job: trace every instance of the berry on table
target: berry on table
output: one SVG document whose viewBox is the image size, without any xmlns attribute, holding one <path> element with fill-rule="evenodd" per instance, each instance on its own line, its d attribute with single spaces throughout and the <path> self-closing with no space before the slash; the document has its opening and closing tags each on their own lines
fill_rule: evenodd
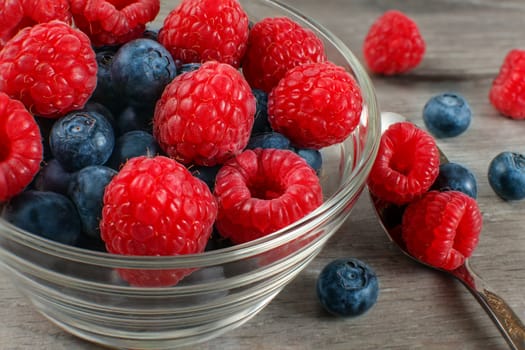
<svg viewBox="0 0 525 350">
<path fill-rule="evenodd" d="M 363 51 L 365 61 L 371 71 L 375 73 L 387 75 L 393 75 L 403 73 L 412 70 L 422 61 L 425 51 L 425 42 L 416 23 L 410 17 L 398 10 L 389 10 L 379 17 L 371 26 L 364 40 Z"/>
<path fill-rule="evenodd" d="M 90 165 L 103 165 L 109 158 L 113 150 L 115 141 L 114 136 L 114 132 L 109 121 L 99 113 L 91 111 L 79 111 L 72 112 L 57 120 L 54 124 L 49 137 L 49 142 L 52 154 L 61 164 L 67 171 L 75 171 Z"/>
<path fill-rule="evenodd" d="M 268 113 L 270 124 L 273 130 L 281 133 L 290 139 L 293 144 L 298 147 L 318 149 L 344 141 L 358 125 L 361 115 L 363 101 L 360 89 L 356 81 L 345 69 L 327 61 L 318 63 L 308 63 L 292 68 L 287 72 L 268 96 Z"/>
<path fill-rule="evenodd" d="M 466 131 L 470 124 L 472 116 L 472 112 L 467 100 L 461 95 L 456 93 L 448 92 L 440 94 L 434 96 L 428 100 L 423 109 L 423 121 L 430 132 L 436 137 L 441 138 L 454 137 L 459 135 Z"/>
<path fill-rule="evenodd" d="M 240 61 L 245 52 L 248 38 L 248 17 L 244 10 L 237 0 L 184 0 L 167 15 L 159 34 L 159 42 L 169 50 L 175 60 L 179 60 L 183 63 L 200 63 L 212 60 L 231 65 L 237 69 L 240 65 Z"/>
<path fill-rule="evenodd" d="M 252 28 L 249 33 L 247 50 L 242 62 L 243 73 L 251 86 L 269 93 L 289 69 L 305 63 L 327 61 L 323 42 L 310 30 L 288 18 L 282 17 L 266 18 L 256 23 Z"/>
<path fill-rule="evenodd" d="M 369 265 L 358 259 L 354 258 L 338 259 L 334 260 L 325 266 L 320 273 L 317 279 L 316 285 L 317 297 L 324 309 L 334 315 L 344 317 L 355 317 L 363 314 L 369 310 L 377 301 L 379 293 L 379 284 L 377 276 L 375 272 Z"/>
<path fill-rule="evenodd" d="M 463 192 L 476 200 L 477 194 L 477 181 L 475 175 L 466 167 L 457 163 L 449 162 L 440 165 L 439 170 L 439 174 L 431 188 L 431 189 L 441 191 L 449 191 L 451 190 Z"/>
<path fill-rule="evenodd" d="M 506 151 L 500 153 L 492 159 L 489 166 L 488 175 L 489 184 L 497 195 L 503 199 L 508 201 L 517 200 L 521 200 L 525 198 L 525 156 L 519 153 Z"/>
<path fill-rule="evenodd" d="M 218 172 L 214 191 L 219 207 L 216 223 L 216 228 L 223 237 L 228 238 L 235 243 L 244 243 L 264 236 L 274 232 L 300 219 L 321 205 L 323 200 L 322 188 L 315 172 L 301 157 L 289 150 L 269 149 L 247 150 L 226 162 Z"/>
<path fill-rule="evenodd" d="M 444 192 L 434 191 L 428 191 L 420 198 L 410 203 L 403 214 L 402 225 L 402 237 L 408 252 L 418 259 L 432 266 L 448 270 L 454 270 L 464 263 L 465 259 L 471 256 L 478 243 L 482 225 L 482 216 L 475 199 L 459 191 L 448 191 Z"/>
<path fill-rule="evenodd" d="M 498 74 L 493 81 L 489 94 L 489 99 L 493 106 L 503 115 L 515 119 L 525 119 L 525 101 L 522 96 L 525 89 L 525 50 L 514 49 L 507 53 L 501 66 Z"/>
<path fill-rule="evenodd" d="M 19 193 L 30 184 L 40 168 L 40 164 L 43 158 L 43 151 L 42 138 L 39 127 L 32 115 L 26 109 L 22 103 L 16 100 L 11 99 L 5 94 L 0 92 L 0 203 L 6 201 L 15 195 Z"/>
<path fill-rule="evenodd" d="M 78 28 L 87 34 L 94 46 L 114 45 L 121 44 L 142 36 L 145 30 L 146 24 L 155 19 L 160 10 L 160 0 L 126 0 L 122 1 L 110 0 L 70 0 L 71 10 L 75 24 Z"/>
<path fill-rule="evenodd" d="M 153 134 L 160 146 L 167 155 L 185 164 L 212 166 L 223 162 L 242 151 L 248 143 L 254 121 L 256 102 L 250 87 L 238 70 L 227 64 L 214 61 L 207 61 L 199 69 L 177 76 L 166 88 L 156 106 L 153 122 Z"/>
<path fill-rule="evenodd" d="M 410 122 L 398 122 L 390 126 L 382 135 L 377 156 L 372 167 L 368 180 L 368 187 L 371 193 L 384 201 L 400 205 L 410 202 L 424 193 L 431 187 L 438 175 L 440 162 L 438 148 L 432 136 Z"/>
<path fill-rule="evenodd" d="M 94 52 L 88 37 L 82 32 L 59 20 L 48 22 L 23 29 L 8 42 L 0 52 L 0 90 L 12 97 L 21 101 L 31 113 L 45 117 L 56 118 L 73 110 L 82 108 L 95 89 L 97 77 L 97 64 Z"/>
</svg>

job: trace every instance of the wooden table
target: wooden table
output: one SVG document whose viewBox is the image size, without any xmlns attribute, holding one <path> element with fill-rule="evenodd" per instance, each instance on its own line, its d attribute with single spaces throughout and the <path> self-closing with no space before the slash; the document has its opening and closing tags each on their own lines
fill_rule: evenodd
<svg viewBox="0 0 525 350">
<path fill-rule="evenodd" d="M 506 53 L 512 48 L 525 48 L 525 2 L 518 0 L 499 1 L 483 0 L 390 0 L 287 0 L 291 5 L 301 9 L 333 31 L 362 59 L 362 41 L 372 21 L 390 7 L 402 10 L 417 21 L 427 44 L 427 52 L 421 65 L 411 73 L 396 77 L 373 77 L 382 110 L 398 112 L 422 126 L 421 113 L 425 102 L 434 94 L 450 90 L 462 93 L 469 101 L 473 110 L 473 119 L 468 132 L 455 138 L 437 140 L 450 159 L 468 166 L 477 175 L 479 190 L 478 200 L 484 217 L 484 229 L 472 262 L 476 269 L 525 320 L 525 215 L 525 201 L 510 203 L 499 200 L 488 184 L 487 171 L 490 160 L 502 150 L 524 152 L 525 121 L 511 120 L 500 116 L 488 102 L 488 91 Z M 416 349 L 507 349 L 506 344 L 482 309 L 460 283 L 444 275 L 421 266 L 406 258 L 388 240 L 377 222 L 365 192 L 349 219 L 317 258 L 264 310 L 243 326 L 198 347 L 202 349 Z M 320 269 L 331 260 L 340 257 L 357 257 L 370 264 L 376 271 L 380 280 L 380 295 L 377 303 L 366 315 L 353 319 L 336 319 L 322 311 L 316 299 L 315 282 Z M 48 322 L 21 297 L 5 275 L 0 274 L 0 349 L 96 350 L 101 348 L 74 338 Z"/>
</svg>

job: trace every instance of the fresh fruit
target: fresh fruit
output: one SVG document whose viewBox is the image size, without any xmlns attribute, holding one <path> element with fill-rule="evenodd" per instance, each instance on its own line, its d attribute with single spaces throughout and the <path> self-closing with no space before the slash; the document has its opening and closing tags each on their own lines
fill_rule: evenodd
<svg viewBox="0 0 525 350">
<path fill-rule="evenodd" d="M 321 171 L 323 160 L 321 152 L 319 150 L 303 148 L 298 148 L 300 149 L 295 148 L 294 151 L 301 157 L 318 173 Z"/>
<path fill-rule="evenodd" d="M 101 236 L 109 252 L 126 255 L 177 255 L 198 253 L 203 251 L 210 236 L 217 211 L 217 202 L 205 183 L 196 178 L 180 163 L 172 159 L 162 156 L 151 157 L 139 156 L 128 161 L 106 187 L 100 225 Z"/>
<path fill-rule="evenodd" d="M 204 182 L 208 185 L 209 189 L 213 192 L 215 184 L 215 180 L 218 172 L 222 165 L 208 166 L 198 166 L 200 165 L 194 166 L 193 165 L 189 167 L 190 172 L 191 170 L 192 175 Z"/>
<path fill-rule="evenodd" d="M 444 192 L 434 191 L 429 191 L 419 199 L 414 201 L 408 205 L 404 213 L 402 223 L 402 237 L 408 251 L 416 258 L 432 266 L 447 270 L 454 270 L 463 264 L 466 258 L 471 256 L 478 243 L 482 225 L 482 216 L 476 200 L 459 191 L 448 191 Z"/>
<path fill-rule="evenodd" d="M 272 131 L 268 118 L 268 110 L 267 106 L 268 100 L 268 94 L 260 89 L 252 89 L 253 94 L 256 99 L 256 110 L 254 118 L 254 124 L 252 130 L 252 135 L 257 135 L 255 134 L 270 132 Z"/>
<path fill-rule="evenodd" d="M 34 183 L 34 189 L 41 191 L 50 191 L 59 193 L 65 195 L 67 195 L 69 184 L 74 175 L 74 172 L 70 172 L 64 169 L 60 162 L 56 159 L 52 158 L 44 164 L 43 164 L 40 170 L 37 174 Z"/>
<path fill-rule="evenodd" d="M 450 162 L 439 165 L 439 174 L 431 188 L 432 189 L 440 191 L 447 191 L 451 190 L 463 192 L 464 193 L 475 199 L 477 198 L 477 181 L 475 175 L 466 167 L 457 163 Z"/>
<path fill-rule="evenodd" d="M 73 110 L 82 108 L 96 87 L 97 71 L 97 65 L 95 55 L 88 37 L 78 30 L 65 23 L 57 20 L 41 24 L 23 29 L 8 42 L 0 52 L 0 90 L 12 97 L 21 101 L 31 113 L 45 117 L 56 118 Z"/>
<path fill-rule="evenodd" d="M 39 170 L 43 155 L 42 137 L 38 125 L 33 117 L 20 102 L 10 98 L 5 94 L 0 92 L 0 203 L 6 201 L 15 195 L 21 192 L 25 187 L 29 185 Z"/>
<path fill-rule="evenodd" d="M 420 196 L 428 190 L 438 176 L 440 162 L 438 148 L 432 136 L 410 122 L 400 122 L 392 125 L 384 132 L 381 138 L 378 153 L 368 178 L 368 188 L 372 194 L 385 201 L 400 205 L 408 203 Z"/>
<path fill-rule="evenodd" d="M 140 130 L 133 130 L 135 131 L 130 131 L 122 135 L 117 139 L 112 153 L 105 165 L 106 165 L 118 171 L 124 163 L 133 157 L 142 156 L 155 156 L 161 154 L 161 150 L 154 138 L 150 133 Z"/>
<path fill-rule="evenodd" d="M 219 207 L 216 223 L 217 230 L 223 237 L 228 238 L 235 243 L 242 243 L 262 237 L 278 230 L 300 219 L 321 205 L 323 200 L 322 188 L 315 172 L 301 157 L 289 150 L 269 149 L 259 149 L 247 150 L 224 164 L 218 172 L 214 191 Z"/>
<path fill-rule="evenodd" d="M 254 121 L 256 102 L 250 87 L 244 79 L 239 71 L 227 64 L 211 61 L 207 61 L 197 70 L 177 76 L 166 88 L 156 106 L 153 122 L 153 134 L 160 146 L 167 155 L 185 164 L 212 166 L 223 162 L 241 152 L 247 144 Z"/>
<path fill-rule="evenodd" d="M 370 28 L 364 40 L 363 50 L 365 62 L 371 71 L 375 73 L 387 75 L 393 75 L 407 72 L 415 68 L 422 60 L 425 52 L 426 44 L 415 21 L 402 12 L 397 10 L 388 10 L 375 21 Z"/>
<path fill-rule="evenodd" d="M 493 81 L 489 93 L 489 99 L 493 106 L 503 115 L 515 119 L 525 119 L 525 101 L 522 96 L 525 89 L 525 50 L 513 49 L 507 53 L 501 66 L 498 74 Z"/>
<path fill-rule="evenodd" d="M 171 82 L 177 73 L 175 63 L 170 53 L 159 43 L 150 39 L 140 38 L 128 42 L 119 48 L 112 59 L 111 68 L 111 81 L 121 100 L 124 104 L 142 107 L 147 106 L 153 106 L 160 97 L 166 85 Z"/>
<path fill-rule="evenodd" d="M 423 109 L 423 120 L 428 130 L 436 137 L 441 138 L 454 137 L 459 135 L 466 131 L 470 124 L 472 116 L 472 112 L 467 100 L 461 95 L 456 93 L 448 92 L 440 94 L 434 96 L 428 100 Z"/>
<path fill-rule="evenodd" d="M 71 171 L 75 171 L 90 165 L 102 165 L 107 161 L 113 150 L 115 141 L 112 127 L 108 120 L 99 113 L 91 111 L 80 111 L 76 112 L 72 112 L 57 120 L 54 124 L 49 137 L 49 142 L 53 156 L 57 159 L 66 170 Z"/>
<path fill-rule="evenodd" d="M 122 109 L 118 115 L 116 119 L 116 129 L 115 134 L 121 136 L 127 132 L 139 130 L 144 131 L 149 133 L 153 132 L 152 128 L 152 124 L 154 113 L 155 107 L 153 106 L 144 107 L 132 106 L 131 105 Z"/>
<path fill-rule="evenodd" d="M 327 61 L 323 42 L 311 31 L 289 18 L 280 17 L 266 18 L 254 24 L 249 34 L 247 50 L 242 62 L 242 70 L 247 80 L 252 87 L 269 93 L 289 69 L 305 63 Z"/>
<path fill-rule="evenodd" d="M 112 0 L 70 0 L 71 11 L 76 26 L 87 34 L 94 46 L 114 45 L 121 44 L 142 36 L 145 30 L 145 25 L 154 19 L 160 11 L 160 0 L 128 0 L 124 1 Z"/>
<path fill-rule="evenodd" d="M 520 200 L 525 198 L 525 156 L 519 153 L 514 152 L 504 151 L 495 156 L 489 164 L 488 175 L 489 184 L 498 196 L 507 201 Z"/>
<path fill-rule="evenodd" d="M 272 129 L 285 135 L 297 147 L 318 149 L 341 142 L 346 139 L 357 126 L 361 117 L 362 105 L 362 97 L 359 86 L 352 76 L 343 68 L 327 61 L 319 63 L 308 63 L 292 68 L 287 72 L 268 96 L 268 115 Z"/>
<path fill-rule="evenodd" d="M 114 169 L 100 165 L 91 165 L 83 168 L 74 174 L 69 184 L 67 193 L 69 198 L 73 201 L 80 217 L 83 233 L 92 238 L 100 239 L 99 219 L 101 218 L 104 192 L 106 186 L 117 173 Z"/>
<path fill-rule="evenodd" d="M 355 317 L 363 314 L 369 310 L 377 301 L 379 293 L 379 284 L 377 276 L 375 272 L 369 265 L 358 259 L 354 258 L 338 259 L 334 260 L 325 266 L 320 273 L 317 279 L 316 286 L 317 295 L 318 299 L 325 310 L 334 315 L 344 317 Z"/>
<path fill-rule="evenodd" d="M 55 192 L 45 191 L 27 190 L 14 197 L 6 204 L 2 214 L 3 219 L 22 229 L 37 235 L 51 240 L 70 245 L 74 245 L 81 234 L 81 224 L 79 216 L 72 201 L 64 195 Z"/>
<path fill-rule="evenodd" d="M 92 101 L 101 103 L 113 112 L 116 112 L 120 110 L 123 103 L 119 99 L 119 95 L 117 90 L 114 85 L 111 73 L 111 66 L 118 47 L 103 47 L 103 48 L 96 50 L 97 72 L 97 84 L 90 99 Z"/>
<path fill-rule="evenodd" d="M 250 137 L 249 141 L 245 149 L 267 148 L 282 149 L 291 149 L 292 147 L 289 139 L 283 135 L 279 133 L 275 132 L 268 132 L 264 133 L 260 133 Z"/>
<path fill-rule="evenodd" d="M 167 15 L 159 34 L 159 42 L 169 50 L 175 60 L 179 60 L 183 63 L 200 63 L 212 60 L 231 65 L 237 69 L 240 65 L 240 61 L 245 52 L 248 38 L 248 17 L 237 0 L 182 0 L 180 4 Z"/>
</svg>

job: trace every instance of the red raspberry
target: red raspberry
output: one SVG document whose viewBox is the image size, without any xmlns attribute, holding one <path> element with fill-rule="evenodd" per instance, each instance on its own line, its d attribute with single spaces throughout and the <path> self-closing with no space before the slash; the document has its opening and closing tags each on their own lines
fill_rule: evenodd
<svg viewBox="0 0 525 350">
<path fill-rule="evenodd" d="M 502 114 L 511 118 L 518 119 L 525 119 L 525 100 L 523 97 L 525 93 L 525 50 L 520 50 L 516 49 L 510 51 L 505 57 L 499 72 L 492 84 L 489 95 L 490 101 L 497 110 Z"/>
<path fill-rule="evenodd" d="M 56 19 L 71 24 L 71 14 L 68 0 L 0 0 L 0 21 L 1 25 L 0 32 L 0 48 L 21 29 L 27 27 L 40 23 L 45 23 Z"/>
<path fill-rule="evenodd" d="M 278 18 L 266 18 L 255 24 L 250 31 L 247 50 L 242 63 L 243 72 L 247 80 L 253 88 L 257 88 L 269 93 L 289 69 L 305 63 L 326 61 L 326 56 L 323 42 L 310 30 L 303 27 L 289 18 Z"/>
<path fill-rule="evenodd" d="M 274 130 L 285 135 L 298 147 L 319 149 L 343 141 L 358 126 L 362 108 L 362 98 L 360 89 L 353 77 L 341 67 L 327 61 L 318 63 L 308 63 L 293 68 L 288 71 L 268 96 L 268 113 L 270 124 Z"/>
<path fill-rule="evenodd" d="M 218 201 L 219 209 L 215 227 L 221 235 L 230 239 L 235 243 L 241 243 L 253 240 L 276 231 L 300 219 L 318 207 L 323 201 L 322 189 L 318 178 L 315 172 L 300 156 L 289 150 L 272 149 L 247 150 L 238 156 L 230 160 L 222 166 L 217 175 L 214 193 Z"/>
<path fill-rule="evenodd" d="M 170 156 L 184 163 L 211 166 L 217 164 L 221 164 L 229 158 L 239 153 L 244 149 L 248 142 L 253 124 L 256 105 L 256 101 L 251 89 L 238 70 L 227 64 L 214 61 L 207 61 L 199 69 L 177 76 L 165 89 L 156 106 L 153 122 L 153 131 L 156 139 L 163 150 Z"/>
<path fill-rule="evenodd" d="M 482 217 L 476 201 L 467 195 L 458 191 L 448 191 L 444 192 L 430 191 L 421 198 L 408 205 L 403 215 L 402 228 L 402 237 L 406 245 L 407 250 L 414 256 L 432 266 L 448 270 L 452 270 L 463 264 L 466 258 L 470 257 L 477 245 L 482 226 Z"/>
<path fill-rule="evenodd" d="M 406 72 L 414 68 L 422 61 L 425 50 L 425 43 L 417 25 L 413 20 L 401 12 L 396 10 L 389 10 L 377 19 L 370 28 L 368 33 L 365 39 L 363 48 L 365 61 L 372 72 L 387 75 L 393 75 Z"/>
<path fill-rule="evenodd" d="M 171 53 L 175 60 L 179 60 L 183 63 L 198 63 L 213 60 L 229 64 L 237 68 L 246 49 L 249 30 L 249 18 L 237 0 L 183 0 L 178 7 L 171 11 L 165 19 L 163 26 L 159 33 L 159 42 L 165 46 Z"/>
<path fill-rule="evenodd" d="M 22 30 L 8 42 L 0 53 L 0 90 L 21 101 L 31 113 L 41 116 L 55 118 L 75 109 L 82 108 L 91 95 L 95 88 L 97 79 L 97 64 L 94 52 L 86 35 L 63 22 L 55 20 L 50 22 L 36 25 Z"/>
<path fill-rule="evenodd" d="M 155 19 L 160 10 L 160 0 L 71 0 L 71 10 L 75 24 L 78 28 L 86 33 L 90 38 L 94 46 L 112 45 L 121 44 L 142 36 L 146 23 L 150 22 Z"/>
<path fill-rule="evenodd" d="M 0 92 L 0 202 L 6 201 L 23 190 L 28 185 L 39 170 L 43 155 L 43 147 L 42 140 L 39 128 L 34 118 L 19 101 L 11 99 L 5 94 Z"/>
<path fill-rule="evenodd" d="M 400 205 L 408 203 L 429 190 L 439 173 L 440 155 L 435 141 L 431 135 L 409 122 L 402 122 L 391 125 L 384 133 L 381 138 L 378 153 L 368 179 L 368 186 L 371 193 L 384 201 Z"/>
</svg>

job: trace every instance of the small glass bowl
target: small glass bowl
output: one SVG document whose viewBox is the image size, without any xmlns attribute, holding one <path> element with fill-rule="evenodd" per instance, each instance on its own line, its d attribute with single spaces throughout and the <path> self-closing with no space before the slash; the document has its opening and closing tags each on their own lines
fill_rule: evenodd
<svg viewBox="0 0 525 350">
<path fill-rule="evenodd" d="M 364 105 L 359 126 L 345 142 L 322 150 L 323 168 L 320 174 L 325 200 L 322 206 L 301 220 L 275 233 L 251 242 L 200 254 L 171 257 L 141 257 L 112 255 L 59 244 L 18 229 L 0 218 L 0 265 L 10 276 L 20 292 L 30 300 L 36 309 L 57 325 L 69 332 L 88 341 L 115 348 L 170 349 L 208 340 L 243 324 L 265 307 L 321 250 L 327 241 L 340 227 L 347 218 L 365 186 L 367 177 L 376 155 L 380 136 L 380 118 L 376 97 L 370 79 L 358 60 L 343 42 L 318 23 L 290 7 L 274 0 L 240 0 L 253 23 L 265 17 L 287 16 L 316 33 L 324 42 L 328 58 L 353 74 L 362 91 Z M 134 270 L 153 274 L 194 270 L 191 274 L 174 286 L 149 288 L 129 286 L 118 275 L 123 270 L 131 274 Z M 177 1 L 162 1 L 161 14 L 156 24 L 159 28 L 166 13 L 176 5 Z"/>
</svg>

